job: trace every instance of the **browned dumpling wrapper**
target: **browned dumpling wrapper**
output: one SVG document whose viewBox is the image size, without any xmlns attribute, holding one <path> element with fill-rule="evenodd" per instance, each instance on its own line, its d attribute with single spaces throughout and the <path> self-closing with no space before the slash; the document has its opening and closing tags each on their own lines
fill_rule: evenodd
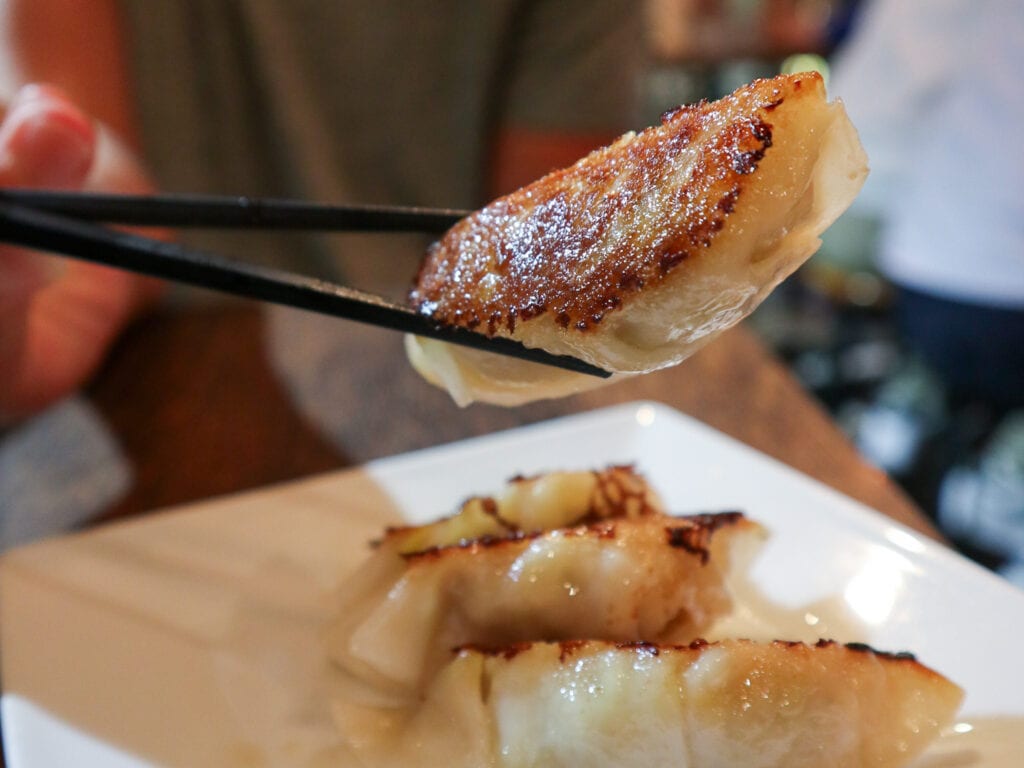
<svg viewBox="0 0 1024 768">
<path fill-rule="evenodd" d="M 736 512 L 679 517 L 663 514 L 659 501 L 643 479 L 626 466 L 596 472 L 561 472 L 514 480 L 497 496 L 471 498 L 457 515 L 423 527 L 390 529 L 370 561 L 345 590 L 338 619 L 329 636 L 330 656 L 349 674 L 400 698 L 419 695 L 436 672 L 450 660 L 452 648 L 468 644 L 499 647 L 526 640 L 592 638 L 622 641 L 657 640 L 689 643 L 733 607 L 724 581 L 734 555 L 744 557 L 761 542 L 762 529 Z"/>
<path fill-rule="evenodd" d="M 849 206 L 867 175 L 867 162 L 855 131 L 840 103 L 828 103 L 820 75 L 807 73 L 757 81 L 720 100 L 680 108 L 665 114 L 662 124 L 620 140 L 493 203 L 458 223 L 429 250 L 410 296 L 411 303 L 440 322 L 516 339 L 528 346 L 583 359 L 622 378 L 676 364 L 751 312 L 775 286 L 817 250 L 821 233 Z M 477 400 L 507 405 L 560 396 L 596 386 L 607 380 L 410 336 L 406 348 L 416 370 L 464 404 Z"/>
<path fill-rule="evenodd" d="M 624 644 L 590 641 L 524 644 L 495 651 L 469 648 L 459 651 L 433 682 L 420 709 L 394 731 L 385 731 L 377 744 L 363 744 L 368 764 L 383 766 L 423 765 L 569 768 L 638 767 L 721 768 L 895 768 L 908 765 L 954 718 L 963 697 L 962 689 L 907 654 L 887 654 L 862 646 L 822 641 L 816 644 L 729 640 L 676 646 L 645 643 Z"/>
</svg>

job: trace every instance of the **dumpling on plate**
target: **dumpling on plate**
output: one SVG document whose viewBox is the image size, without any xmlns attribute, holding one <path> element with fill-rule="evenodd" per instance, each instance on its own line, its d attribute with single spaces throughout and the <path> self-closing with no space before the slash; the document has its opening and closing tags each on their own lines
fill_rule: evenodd
<svg viewBox="0 0 1024 768">
<path fill-rule="evenodd" d="M 535 533 L 589 521 L 594 522 L 611 517 L 634 517 L 664 510 L 662 500 L 648 482 L 630 466 L 612 466 L 603 470 L 567 471 L 550 472 L 530 477 L 514 477 L 495 495 L 473 497 L 464 502 L 457 514 L 426 525 L 387 529 L 384 545 L 406 555 L 436 547 L 448 546 L 488 537 Z"/>
<path fill-rule="evenodd" d="M 823 81 L 815 72 L 756 81 L 718 101 L 679 108 L 666 114 L 661 124 L 637 134 L 628 133 L 613 144 L 492 203 L 455 225 L 428 251 L 410 295 L 413 306 L 440 322 L 516 339 L 526 345 L 579 358 L 622 377 L 677 364 L 718 333 L 741 320 L 820 246 L 819 235 L 851 204 L 867 174 L 866 157 L 841 103 L 827 103 Z M 592 388 L 607 380 L 416 337 L 406 337 L 407 352 L 414 367 L 428 380 L 448 390 L 460 405 L 479 400 L 508 406 Z"/>
<path fill-rule="evenodd" d="M 678 517 L 662 514 L 659 502 L 641 477 L 625 466 L 598 472 L 558 473 L 514 481 L 497 497 L 470 499 L 457 516 L 424 527 L 391 529 L 340 602 L 339 618 L 328 639 L 331 656 L 344 670 L 381 690 L 409 696 L 417 693 L 450 658 L 452 648 L 468 644 L 497 648 L 525 640 L 559 640 L 583 637 L 623 641 L 658 640 L 689 643 L 732 606 L 724 581 L 733 550 L 743 541 L 756 542 L 762 530 L 737 512 Z"/>
<path fill-rule="evenodd" d="M 496 651 L 462 649 L 433 681 L 423 705 L 397 726 L 386 747 L 378 743 L 371 764 L 570 768 L 649 768 L 896 768 L 909 764 L 953 719 L 964 695 L 959 687 L 906 654 L 885 654 L 863 646 L 822 641 L 814 645 L 727 640 L 678 646 L 597 642 L 531 643 Z"/>
</svg>

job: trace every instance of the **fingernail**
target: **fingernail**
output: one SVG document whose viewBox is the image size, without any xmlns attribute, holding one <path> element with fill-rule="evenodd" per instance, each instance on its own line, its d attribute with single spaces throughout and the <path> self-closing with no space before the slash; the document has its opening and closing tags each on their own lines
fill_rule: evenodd
<svg viewBox="0 0 1024 768">
<path fill-rule="evenodd" d="M 12 99 L 10 106 L 12 109 L 21 104 L 40 100 L 61 101 L 70 103 L 70 99 L 64 91 L 56 86 L 46 83 L 30 83 L 19 88 Z"/>
<path fill-rule="evenodd" d="M 19 90 L 0 129 L 0 180 L 7 184 L 56 188 L 72 187 L 81 184 L 92 164 L 95 147 L 95 130 L 91 120 L 65 98 L 57 89 L 43 86 L 30 86 Z"/>
</svg>

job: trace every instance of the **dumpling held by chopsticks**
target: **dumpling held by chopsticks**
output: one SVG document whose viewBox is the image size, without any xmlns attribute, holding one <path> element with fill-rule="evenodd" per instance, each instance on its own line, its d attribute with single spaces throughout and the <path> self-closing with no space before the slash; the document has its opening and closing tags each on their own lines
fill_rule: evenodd
<svg viewBox="0 0 1024 768">
<path fill-rule="evenodd" d="M 820 75 L 805 73 L 757 81 L 720 100 L 679 108 L 666 114 L 661 125 L 632 134 L 491 204 L 456 224 L 428 252 L 409 298 L 415 307 L 441 322 L 515 339 L 528 346 L 577 357 L 616 374 L 611 380 L 678 364 L 718 333 L 741 320 L 820 246 L 819 235 L 851 204 L 867 174 L 867 160 L 841 103 L 828 103 Z M 407 337 L 409 360 L 426 379 L 447 389 L 459 404 L 481 401 L 509 405 L 565 395 L 599 385 L 606 380 L 422 338 Z"/>
</svg>

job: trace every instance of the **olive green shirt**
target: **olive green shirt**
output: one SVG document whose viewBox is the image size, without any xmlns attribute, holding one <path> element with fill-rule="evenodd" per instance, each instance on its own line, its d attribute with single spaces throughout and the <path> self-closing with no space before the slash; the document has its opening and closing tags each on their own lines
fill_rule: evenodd
<svg viewBox="0 0 1024 768">
<path fill-rule="evenodd" d="M 497 127 L 505 125 L 564 131 L 620 131 L 633 127 L 642 4 L 625 0 L 569 0 L 561 3 L 520 0 L 362 0 L 329 2 L 325 0 L 121 0 L 133 62 L 145 154 L 162 188 L 169 191 L 280 196 L 330 202 L 386 203 L 474 208 L 483 202 L 489 145 Z M 422 238 L 350 235 L 321 238 L 286 236 L 218 237 L 196 236 L 198 243 L 256 260 L 347 279 L 379 291 L 411 280 L 424 245 Z"/>
</svg>

